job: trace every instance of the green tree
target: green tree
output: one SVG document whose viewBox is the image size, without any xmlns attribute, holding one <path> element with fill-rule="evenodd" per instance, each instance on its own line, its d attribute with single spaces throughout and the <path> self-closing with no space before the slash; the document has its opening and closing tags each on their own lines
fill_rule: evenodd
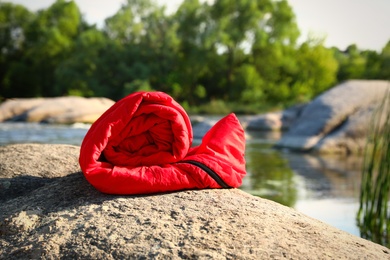
<svg viewBox="0 0 390 260">
<path fill-rule="evenodd" d="M 251 52 L 253 63 L 262 79 L 262 86 L 264 97 L 266 101 L 275 103 L 285 101 L 290 98 L 291 92 L 290 88 L 293 81 L 294 76 L 298 73 L 299 69 L 296 62 L 296 42 L 299 35 L 299 31 L 295 20 L 295 16 L 291 8 L 286 1 L 277 1 L 275 2 L 270 2 L 267 6 L 266 12 L 263 19 L 260 24 L 260 28 L 255 33 Z"/>
<path fill-rule="evenodd" d="M 365 71 L 366 65 L 366 59 L 361 53 L 356 44 L 351 44 L 353 45 L 348 46 L 344 52 L 335 52 L 335 56 L 339 64 L 339 68 L 337 78 L 339 82 L 344 81 L 350 79 L 360 79 L 364 78 Z"/>
<path fill-rule="evenodd" d="M 178 98 L 180 93 L 175 93 L 174 86 L 178 84 L 178 79 L 176 73 L 173 73 L 177 70 L 180 41 L 177 35 L 178 24 L 173 19 L 165 16 L 164 8 L 158 8 L 147 17 L 145 29 L 147 31 L 140 44 L 149 51 L 144 51 L 145 55 L 145 60 L 149 61 L 149 66 L 151 69 L 150 84 L 158 89 L 172 94 L 173 98 Z"/>
<path fill-rule="evenodd" d="M 363 77 L 366 79 L 377 79 L 381 77 L 380 73 L 382 64 L 382 62 L 380 54 L 375 51 L 367 50 L 362 52 L 362 54 L 366 60 L 366 64 Z"/>
<path fill-rule="evenodd" d="M 25 92 L 23 88 L 27 82 L 25 78 L 30 75 L 25 74 L 24 77 L 20 77 L 20 71 L 24 71 L 28 68 L 23 64 L 18 63 L 26 53 L 26 34 L 26 29 L 34 17 L 34 14 L 30 12 L 23 6 L 10 3 L 0 3 L 0 87 L 0 97 L 12 97 L 14 94 L 23 96 Z"/>
<path fill-rule="evenodd" d="M 95 28 L 92 28 L 81 33 L 79 37 L 75 40 L 75 45 L 71 54 L 65 59 L 60 62 L 55 71 L 55 78 L 57 89 L 61 89 L 62 92 L 68 95 L 89 96 L 105 96 L 108 94 L 105 90 L 110 88 L 108 86 L 104 86 L 101 84 L 100 67 L 106 65 L 101 63 L 101 56 L 108 48 L 107 38 L 103 33 Z"/>
<path fill-rule="evenodd" d="M 214 27 L 214 31 L 212 35 L 216 49 L 223 57 L 226 66 L 220 68 L 225 75 L 223 80 L 224 96 L 225 99 L 232 99 L 234 94 L 234 86 L 233 86 L 235 70 L 242 65 L 245 59 L 245 51 L 248 52 L 252 44 L 254 35 L 257 31 L 263 29 L 259 25 L 265 18 L 270 1 L 261 1 L 241 0 L 237 1 L 233 0 L 216 0 L 212 6 L 210 12 Z"/>
<path fill-rule="evenodd" d="M 301 45 L 297 53 L 297 66 L 299 70 L 295 75 L 293 82 L 291 84 L 290 100 L 294 100 L 296 102 L 307 102 L 317 95 L 329 88 L 335 83 L 338 69 L 338 64 L 333 55 L 333 51 L 324 47 L 322 41 L 309 40 Z"/>
<path fill-rule="evenodd" d="M 21 62 L 28 65 L 28 74 L 32 74 L 35 76 L 29 79 L 31 80 L 29 85 L 34 89 L 35 95 L 54 96 L 62 95 L 66 94 L 66 90 L 56 88 L 55 75 L 55 71 L 58 65 L 73 52 L 74 41 L 77 37 L 82 25 L 81 15 L 77 6 L 73 1 L 69 2 L 62 0 L 58 0 L 46 10 L 39 11 L 36 17 L 26 30 L 26 43 L 28 50 L 27 54 Z"/>
<path fill-rule="evenodd" d="M 381 65 L 379 75 L 380 78 L 383 79 L 390 80 L 390 41 L 388 41 L 388 42 L 382 50 L 381 55 L 380 53 Z"/>
<path fill-rule="evenodd" d="M 192 105 L 197 103 L 205 97 L 207 93 L 205 88 L 202 84 L 202 79 L 204 79 L 209 72 L 209 67 L 211 54 L 215 52 L 212 45 L 210 45 L 210 23 L 209 6 L 205 4 L 201 4 L 198 0 L 185 0 L 178 9 L 173 18 L 178 25 L 177 32 L 177 36 L 179 40 L 178 61 L 178 65 L 175 71 L 176 77 L 175 77 L 180 85 L 175 88 L 179 90 L 179 98 L 186 101 Z"/>
<path fill-rule="evenodd" d="M 154 6 L 150 0 L 128 0 L 118 11 L 115 15 L 106 19 L 104 31 L 108 34 L 109 38 L 117 41 L 123 44 L 139 44 L 142 38 L 146 33 L 144 23 L 145 18 L 154 10 Z"/>
<path fill-rule="evenodd" d="M 245 64 L 240 67 L 236 70 L 235 85 L 240 87 L 238 93 L 240 102 L 256 102 L 264 100 L 264 90 L 263 88 L 265 84 L 263 80 L 259 74 L 254 66 L 249 64 Z"/>
<path fill-rule="evenodd" d="M 130 89 L 129 86 L 135 86 L 139 85 L 140 80 L 155 89 L 167 92 L 173 94 L 174 86 L 178 84 L 175 78 L 175 74 L 171 73 L 176 68 L 177 64 L 179 41 L 176 34 L 177 24 L 171 19 L 165 15 L 165 8 L 155 5 L 151 1 L 135 0 L 128 0 L 114 16 L 107 19 L 105 30 L 110 39 L 118 43 L 123 49 L 123 54 L 117 62 L 122 64 L 121 68 L 123 81 L 111 87 L 117 88 L 119 93 L 123 94 Z"/>
<path fill-rule="evenodd" d="M 105 96 L 116 100 L 133 91 L 154 89 L 167 92 L 180 102 L 193 105 L 207 101 L 224 102 L 253 102 L 289 104 L 308 100 L 334 84 L 337 70 L 337 81 L 355 78 L 389 78 L 389 43 L 380 54 L 373 51 L 361 51 L 353 44 L 344 52 L 323 47 L 323 41 L 310 39 L 298 46 L 296 41 L 299 35 L 294 13 L 286 0 L 275 1 L 271 0 L 218 0 L 214 1 L 184 0 L 175 14 L 167 16 L 164 6 L 159 6 L 151 0 L 127 0 L 117 13 L 105 21 L 105 27 L 101 30 L 85 23 L 74 1 L 58 0 L 47 9 L 32 13 L 21 6 L 0 3 L 0 56 L 0 96 L 49 96 L 66 95 Z"/>
</svg>

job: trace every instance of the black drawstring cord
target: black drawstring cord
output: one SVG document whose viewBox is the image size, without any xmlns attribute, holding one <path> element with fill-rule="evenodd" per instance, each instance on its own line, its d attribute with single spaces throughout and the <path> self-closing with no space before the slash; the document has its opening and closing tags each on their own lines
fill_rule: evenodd
<svg viewBox="0 0 390 260">
<path fill-rule="evenodd" d="M 191 160 L 186 160 L 184 161 L 179 162 L 182 163 L 188 163 L 196 166 L 200 168 L 205 171 L 208 175 L 216 181 L 218 185 L 219 185 L 223 188 L 227 189 L 233 187 L 231 187 L 227 184 L 223 180 L 217 173 L 207 166 L 197 161 Z"/>
</svg>

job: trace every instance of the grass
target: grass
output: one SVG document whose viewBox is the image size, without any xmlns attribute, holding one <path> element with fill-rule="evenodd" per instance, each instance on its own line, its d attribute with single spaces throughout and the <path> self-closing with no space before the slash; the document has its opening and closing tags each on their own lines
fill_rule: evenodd
<svg viewBox="0 0 390 260">
<path fill-rule="evenodd" d="M 360 198 L 360 207 L 357 216 L 357 221 L 362 237 L 383 245 L 390 248 L 390 211 L 389 207 L 390 181 L 390 91 L 388 91 L 379 107 L 373 117 L 373 121 L 371 125 L 371 134 L 369 135 L 365 151 L 362 178 Z"/>
</svg>

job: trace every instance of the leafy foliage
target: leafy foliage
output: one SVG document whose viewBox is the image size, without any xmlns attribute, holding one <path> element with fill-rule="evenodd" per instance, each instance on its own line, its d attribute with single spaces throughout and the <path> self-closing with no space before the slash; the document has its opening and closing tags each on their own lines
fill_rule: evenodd
<svg viewBox="0 0 390 260">
<path fill-rule="evenodd" d="M 53 5 L 46 9 L 31 14 L 24 6 L 0 2 L 0 98 L 69 95 L 92 96 L 103 96 L 117 100 L 133 91 L 144 90 L 157 90 L 166 92 L 186 106 L 190 107 L 212 102 L 231 104 L 289 104 L 306 101 L 337 83 L 351 78 L 389 79 L 390 63 L 390 41 L 379 54 L 370 50 L 361 51 L 353 44 L 343 51 L 334 48 L 328 49 L 323 46 L 323 41 L 310 39 L 298 45 L 299 32 L 294 14 L 287 0 L 234 0 L 218 0 L 214 1 L 184 0 L 175 13 L 167 14 L 164 6 L 160 6 L 151 0 L 129 0 L 111 17 L 107 18 L 102 28 L 87 24 L 74 1 L 57 0 Z"/>
</svg>

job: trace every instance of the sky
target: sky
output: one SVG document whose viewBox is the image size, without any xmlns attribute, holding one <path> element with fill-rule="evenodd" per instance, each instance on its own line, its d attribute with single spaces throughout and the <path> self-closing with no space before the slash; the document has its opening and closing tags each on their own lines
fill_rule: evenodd
<svg viewBox="0 0 390 260">
<path fill-rule="evenodd" d="M 380 52 L 390 39 L 390 0 L 288 0 L 289 4 L 292 8 L 296 16 L 296 20 L 301 33 L 301 41 L 308 39 L 309 35 L 318 38 L 325 38 L 325 46 L 330 47 L 335 46 L 342 50 L 352 44 L 357 44 L 359 49 L 366 49 L 378 51 Z M 88 23 L 102 26 L 104 19 L 115 14 L 126 0 L 75 0 Z M 49 7 L 56 0 L 0 0 L 1 1 L 21 4 L 30 10 L 35 11 Z M 179 6 L 182 0 L 157 0 L 157 2 L 166 5 L 168 10 L 173 11 Z"/>
</svg>

